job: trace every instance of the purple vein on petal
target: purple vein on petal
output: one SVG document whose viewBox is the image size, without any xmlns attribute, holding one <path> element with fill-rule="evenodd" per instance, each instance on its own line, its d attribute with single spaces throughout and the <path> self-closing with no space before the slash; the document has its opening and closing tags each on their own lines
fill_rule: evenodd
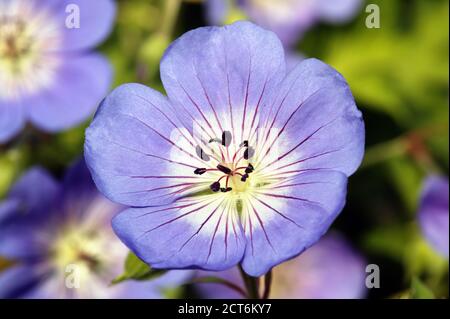
<svg viewBox="0 0 450 319">
<path fill-rule="evenodd" d="M 312 159 L 318 158 L 322 156 L 328 155 L 339 151 L 343 149 L 336 149 L 338 150 L 334 150 L 323 152 L 318 154 L 312 155 L 306 158 L 303 158 L 276 168 L 273 170 L 275 171 L 286 168 L 293 165 L 305 162 Z M 261 171 L 262 171 L 267 168 L 276 163 L 277 163 L 277 160 L 276 160 L 274 161 L 273 161 L 261 169 Z"/>
<path fill-rule="evenodd" d="M 208 94 L 203 84 L 200 80 L 197 73 L 195 72 L 194 72 L 196 77 L 199 82 L 208 103 L 215 117 L 217 123 L 222 133 L 223 130 L 221 123 L 219 119 L 215 108 L 212 103 Z M 194 69 L 195 71 L 195 66 Z"/>
<path fill-rule="evenodd" d="M 199 106 L 189 94 L 184 87 L 178 80 L 177 82 L 180 87 L 181 87 L 185 94 L 191 102 L 196 108 L 199 113 L 202 117 L 205 122 L 211 130 L 211 132 L 212 132 L 214 136 L 216 132 L 214 130 L 212 126 L 203 112 Z M 211 135 L 210 136 L 211 138 Z"/>
<path fill-rule="evenodd" d="M 278 194 L 269 193 L 263 192 L 255 192 L 258 194 L 270 197 L 287 199 L 292 200 L 296 200 L 313 204 L 320 205 L 320 203 L 303 198 L 291 196 L 284 195 Z"/>
<path fill-rule="evenodd" d="M 151 192 L 160 190 L 173 188 L 185 186 L 189 185 L 193 185 L 202 184 L 201 182 L 196 182 L 198 183 L 183 183 L 166 186 L 149 189 L 148 189 L 133 191 L 122 192 L 121 194 L 131 194 L 147 192 Z"/>
<path fill-rule="evenodd" d="M 185 135 L 181 129 L 173 122 L 171 118 L 167 115 L 160 109 L 150 101 L 139 95 L 135 95 L 151 105 L 152 106 L 157 110 L 171 123 L 174 128 L 178 130 L 178 131 L 186 140 L 191 146 L 195 147 L 195 144 L 186 136 Z M 180 122 L 187 131 L 189 132 L 190 131 L 186 128 L 181 120 L 179 120 Z M 176 112 L 174 112 L 175 114 L 176 116 Z"/>
<path fill-rule="evenodd" d="M 115 145 L 124 149 L 149 157 L 157 158 L 167 162 L 173 163 L 192 168 L 196 168 L 197 167 L 186 163 L 175 161 L 156 155 L 144 152 L 137 150 L 108 139 L 106 138 L 101 137 L 101 139 L 107 142 Z"/>
<path fill-rule="evenodd" d="M 256 209 L 252 204 L 251 206 L 253 211 L 264 233 L 266 239 L 268 243 L 272 249 L 275 254 L 276 252 L 276 251 L 270 240 L 270 239 L 264 226 L 264 224 L 258 213 Z"/>
<path fill-rule="evenodd" d="M 194 202 L 196 203 L 184 204 L 186 205 L 172 206 L 156 210 L 149 212 L 147 212 L 143 214 L 137 216 L 134 218 L 139 218 L 156 213 L 176 209 L 184 208 L 192 206 L 198 203 L 199 202 Z"/>
<path fill-rule="evenodd" d="M 312 133 L 300 142 L 297 145 L 287 152 L 279 157 L 278 156 L 278 161 L 283 159 L 283 158 L 287 156 L 310 139 L 318 132 L 336 120 L 337 119 L 333 119 L 333 120 L 323 125 L 322 125 L 318 128 Z"/>
<path fill-rule="evenodd" d="M 277 210 L 265 202 L 254 196 L 252 196 L 253 198 L 265 206 L 279 215 L 285 219 L 291 222 L 297 226 L 298 227 L 302 229 L 304 228 L 304 227 L 298 224 L 293 220 Z"/>
<path fill-rule="evenodd" d="M 195 156 L 191 153 L 187 151 L 183 148 L 176 144 L 169 138 L 165 136 L 161 133 L 146 123 L 135 117 L 128 114 L 124 114 L 122 115 L 128 116 L 134 119 L 142 124 L 146 127 L 154 132 L 164 140 L 184 153 L 192 158 L 198 158 Z"/>
<path fill-rule="evenodd" d="M 212 252 L 212 248 L 217 232 L 218 229 L 222 219 L 224 212 L 225 214 L 226 207 L 224 207 L 218 221 L 217 222 L 214 231 L 213 236 L 210 243 L 209 250 L 206 260 L 206 263 L 208 263 L 210 257 Z"/>
<path fill-rule="evenodd" d="M 257 114 L 259 110 L 260 104 L 264 95 L 265 92 L 268 79 L 268 76 L 266 76 L 262 91 L 257 103 L 250 128 L 250 132 L 251 134 L 248 140 L 251 140 L 255 134 L 256 132 L 256 127 L 254 130 L 254 125 L 256 120 Z"/>
<path fill-rule="evenodd" d="M 247 218 L 249 226 L 250 240 L 251 242 L 252 256 L 254 256 L 254 249 L 253 232 L 253 227 L 251 218 L 249 213 L 247 213 Z"/>
<path fill-rule="evenodd" d="M 288 118 L 284 124 L 281 129 L 275 137 L 271 144 L 268 148 L 264 156 L 268 156 L 267 155 L 275 143 L 285 130 L 287 126 L 290 121 L 294 116 L 301 108 L 306 102 L 321 90 L 322 89 L 319 89 L 317 90 L 300 103 Z M 262 147 L 264 147 L 267 141 L 267 139 L 266 139 Z M 271 128 L 272 128 L 274 123 L 272 123 Z"/>
<path fill-rule="evenodd" d="M 285 101 L 289 95 L 292 89 L 298 80 L 300 78 L 297 78 L 291 85 L 280 103 L 276 112 L 273 119 L 269 129 L 267 132 L 265 139 L 266 140 L 268 139 L 271 128 L 272 129 L 275 122 L 281 109 L 284 104 Z M 268 116 L 265 124 L 264 127 L 268 127 L 267 126 L 270 120 L 270 115 L 272 112 L 274 105 L 273 103 L 268 111 L 269 116 Z"/>
<path fill-rule="evenodd" d="M 277 179 L 282 178 L 286 178 L 279 175 L 292 174 L 296 174 L 303 173 L 311 171 L 325 171 L 336 170 L 333 168 L 307 168 L 305 169 L 300 169 L 288 171 L 273 173 L 267 174 L 264 176 L 268 179 L 274 178 Z M 276 177 L 271 177 L 269 176 L 274 176 L 272 175 L 276 175 Z"/>
<path fill-rule="evenodd" d="M 232 136 L 236 136 L 234 124 L 233 113 L 233 108 L 231 100 L 230 83 L 229 79 L 228 66 L 228 58 L 227 51 L 225 48 L 225 65 L 227 84 L 227 88 L 228 100 L 230 117 L 230 121 L 232 132 Z"/>
<path fill-rule="evenodd" d="M 251 54 L 249 56 L 249 67 L 247 80 L 246 87 L 246 91 L 244 103 L 243 116 L 241 126 L 241 140 L 244 140 L 245 123 L 247 110 L 248 103 L 249 89 L 250 82 L 251 76 L 252 61 Z"/>
<path fill-rule="evenodd" d="M 177 217 L 156 226 L 151 229 L 144 232 L 140 237 L 142 237 L 155 230 L 159 228 L 172 223 L 173 222 L 190 215 L 199 211 L 217 201 L 215 199 L 204 205 L 193 209 L 188 212 L 185 213 L 178 216 Z"/>
<path fill-rule="evenodd" d="M 180 248 L 179 251 L 180 252 L 195 236 L 199 234 L 201 230 L 211 218 L 221 206 L 224 200 L 222 200 L 217 206 L 208 216 L 202 223 L 195 233 L 188 238 L 183 244 Z"/>
</svg>

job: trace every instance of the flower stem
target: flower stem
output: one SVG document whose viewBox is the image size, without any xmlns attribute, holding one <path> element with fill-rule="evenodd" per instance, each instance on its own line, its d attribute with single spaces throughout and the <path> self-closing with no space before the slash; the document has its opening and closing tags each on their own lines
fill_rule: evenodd
<svg viewBox="0 0 450 319">
<path fill-rule="evenodd" d="M 172 34 L 180 8 L 181 4 L 181 0 L 166 0 L 164 4 L 163 21 L 162 19 L 163 22 L 161 26 L 161 33 L 170 38 Z"/>
<path fill-rule="evenodd" d="M 246 274 L 241 265 L 239 265 L 239 269 L 245 285 L 247 292 L 247 297 L 250 299 L 260 299 L 259 293 L 258 290 L 259 277 L 252 277 Z"/>
<path fill-rule="evenodd" d="M 268 299 L 270 294 L 270 290 L 272 281 L 272 270 L 271 270 L 265 275 L 264 280 L 264 291 L 262 299 Z"/>
</svg>

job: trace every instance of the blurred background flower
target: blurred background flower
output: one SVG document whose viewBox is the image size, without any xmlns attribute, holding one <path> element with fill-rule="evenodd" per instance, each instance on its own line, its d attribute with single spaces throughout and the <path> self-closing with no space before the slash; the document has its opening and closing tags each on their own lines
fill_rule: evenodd
<svg viewBox="0 0 450 319">
<path fill-rule="evenodd" d="M 111 286 L 111 282 L 120 275 L 123 262 L 129 250 L 114 236 L 110 223 L 111 218 L 123 208 L 107 200 L 98 193 L 83 160 L 69 169 L 62 183 L 57 182 L 42 168 L 34 167 L 27 171 L 12 188 L 6 199 L 0 203 L 0 255 L 9 259 L 13 263 L 0 276 L 0 298 L 162 298 L 164 289 L 174 288 L 189 277 L 189 271 L 175 271 L 167 273 L 152 283 L 129 281 Z"/>
<path fill-rule="evenodd" d="M 115 15 L 115 4 L 113 0 L 63 0 L 59 1 L 43 0 L 0 0 L 0 143 L 5 142 L 17 133 L 25 124 L 27 119 L 40 129 L 51 132 L 56 132 L 78 124 L 92 113 L 109 88 L 112 77 L 110 65 L 104 57 L 89 51 L 100 42 L 104 40 L 112 28 Z M 73 18 L 68 14 L 73 10 Z"/>
<path fill-rule="evenodd" d="M 365 285 L 366 269 L 366 262 L 362 256 L 352 248 L 348 242 L 339 234 L 334 233 L 325 236 L 317 243 L 298 257 L 282 264 L 273 269 L 270 297 L 292 299 L 298 298 L 305 299 L 355 299 L 364 298 L 367 293 Z M 226 299 L 243 298 L 240 294 L 231 288 L 215 283 L 201 283 L 196 285 L 201 297 L 208 298 L 222 298 Z M 221 278 L 230 281 L 244 289 L 244 285 L 237 267 L 219 274 Z M 197 277 L 210 276 L 217 275 L 211 272 L 200 272 Z"/>
<path fill-rule="evenodd" d="M 267 29 L 274 31 L 283 43 L 287 47 L 293 44 L 302 37 L 303 34 L 316 23 L 320 22 L 335 23 L 344 23 L 356 15 L 361 9 L 362 0 L 234 0 L 206 0 L 207 16 L 209 23 L 214 24 L 220 24 L 229 23 L 234 20 L 248 16 L 250 20 Z M 239 14 L 238 9 L 243 11 Z"/>
<path fill-rule="evenodd" d="M 347 204 L 333 228 L 343 234 L 351 246 L 369 263 L 380 266 L 381 288 L 368 290 L 366 298 L 448 298 L 448 258 L 439 253 L 429 241 L 421 220 L 422 192 L 428 176 L 435 175 L 449 178 L 448 104 L 449 9 L 447 0 L 425 1 L 362 0 L 347 18 L 338 23 L 317 19 L 288 42 L 293 56 L 300 53 L 304 56 L 319 58 L 337 69 L 346 79 L 364 116 L 366 127 L 366 154 L 361 168 L 349 180 Z M 205 18 L 210 12 L 202 0 L 116 0 L 117 16 L 112 33 L 99 50 L 109 59 L 114 71 L 113 87 L 128 82 L 138 82 L 163 91 L 159 76 L 159 63 L 164 51 L 172 40 L 189 30 L 210 24 Z M 62 176 L 68 165 L 81 155 L 87 121 L 64 132 L 50 134 L 27 127 L 14 139 L 4 137 L 8 142 L 0 146 L 0 197 L 4 198 L 18 177 L 31 167 L 38 165 L 50 171 L 55 176 Z M 215 13 L 219 17 L 227 16 L 226 24 L 237 19 L 254 19 L 235 1 L 230 1 L 224 14 L 221 8 Z M 369 3 L 379 6 L 380 28 L 366 28 L 366 20 L 370 13 L 365 10 Z M 4 101 L 0 98 L 0 127 L 12 126 L 10 114 L 4 112 Z M 196 291 L 190 288 L 179 292 L 183 296 L 195 296 Z M 0 269 L 11 266 L 11 261 L 0 259 Z M 63 86 L 68 90 L 78 86 L 77 80 Z M 63 56 L 64 63 L 71 60 L 68 54 Z M 6 62 L 0 52 L 0 66 Z M 5 95 L 4 86 L 1 86 L 0 96 Z M 333 10 L 340 9 L 339 5 L 332 5 Z M 448 205 L 441 205 L 448 214 Z M 38 4 L 45 1 L 26 1 Z"/>
<path fill-rule="evenodd" d="M 439 253 L 448 258 L 449 254 L 449 186 L 448 179 L 436 176 L 431 176 L 425 181 L 421 196 L 421 199 L 418 216 L 421 228 L 424 235 L 429 242 Z"/>
</svg>

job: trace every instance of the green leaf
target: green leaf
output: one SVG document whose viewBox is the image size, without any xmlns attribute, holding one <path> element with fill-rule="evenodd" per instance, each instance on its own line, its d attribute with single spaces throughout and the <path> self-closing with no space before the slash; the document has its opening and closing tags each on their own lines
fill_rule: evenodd
<svg viewBox="0 0 450 319">
<path fill-rule="evenodd" d="M 412 279 L 411 290 L 411 298 L 416 299 L 434 299 L 435 297 L 433 292 L 422 282 L 417 278 L 416 277 Z"/>
<path fill-rule="evenodd" d="M 153 269 L 148 265 L 141 260 L 134 254 L 130 251 L 125 262 L 125 268 L 124 273 L 119 276 L 112 281 L 112 284 L 116 284 L 127 280 L 131 280 L 144 281 L 154 279 L 165 274 L 168 270 Z"/>
</svg>

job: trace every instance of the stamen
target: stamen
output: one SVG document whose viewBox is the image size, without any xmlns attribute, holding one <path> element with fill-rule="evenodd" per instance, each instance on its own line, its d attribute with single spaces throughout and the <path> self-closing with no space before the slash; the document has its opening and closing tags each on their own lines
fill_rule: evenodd
<svg viewBox="0 0 450 319">
<path fill-rule="evenodd" d="M 252 147 L 248 147 L 244 152 L 244 159 L 247 160 L 250 158 L 252 158 L 254 155 L 255 151 Z"/>
<path fill-rule="evenodd" d="M 254 169 L 253 165 L 249 163 L 247 168 L 245 169 L 245 173 L 249 174 L 253 172 L 254 170 Z"/>
<path fill-rule="evenodd" d="M 231 143 L 232 139 L 232 135 L 230 131 L 224 131 L 222 134 L 222 138 L 221 143 L 222 145 L 228 147 Z"/>
<path fill-rule="evenodd" d="M 239 146 L 240 147 L 248 147 L 248 140 L 244 140 Z"/>
<path fill-rule="evenodd" d="M 214 192 L 218 192 L 221 188 L 220 186 L 220 182 L 217 181 L 215 182 L 210 185 L 210 189 Z"/>
<path fill-rule="evenodd" d="M 218 166 L 217 164 L 217 169 L 225 174 L 229 175 L 230 174 L 232 173 L 231 169 L 220 164 Z"/>
<path fill-rule="evenodd" d="M 209 155 L 205 153 L 201 147 L 197 145 L 196 148 L 196 152 L 197 156 L 199 156 L 202 160 L 207 161 L 211 160 L 210 159 Z"/>
<path fill-rule="evenodd" d="M 198 168 L 194 170 L 194 174 L 199 175 L 205 174 L 204 173 L 208 170 L 205 168 Z"/>
</svg>

